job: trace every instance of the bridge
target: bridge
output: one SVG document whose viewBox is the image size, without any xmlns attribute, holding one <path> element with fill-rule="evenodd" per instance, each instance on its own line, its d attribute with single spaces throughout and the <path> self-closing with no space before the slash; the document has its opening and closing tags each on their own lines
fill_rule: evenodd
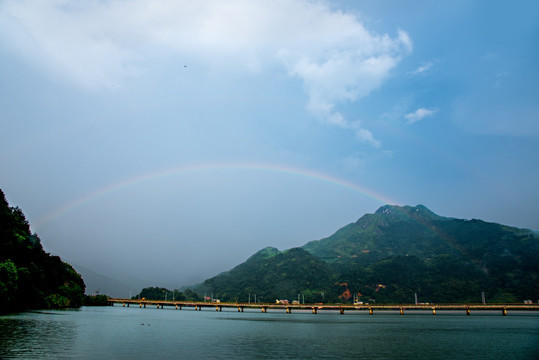
<svg viewBox="0 0 539 360">
<path fill-rule="evenodd" d="M 292 311 L 311 311 L 314 315 L 321 311 L 338 311 L 342 314 L 351 311 L 368 311 L 371 316 L 376 311 L 397 311 L 402 315 L 409 310 L 415 310 L 432 311 L 432 315 L 436 315 L 436 311 L 443 310 L 464 311 L 468 316 L 473 311 L 499 311 L 503 316 L 507 315 L 508 311 L 539 311 L 539 304 L 427 304 L 363 304 L 359 305 L 337 304 L 281 304 L 259 303 L 236 303 L 204 302 L 175 301 L 136 299 L 129 299 L 109 298 L 109 305 L 122 304 L 123 308 L 132 305 L 144 308 L 151 306 L 162 309 L 166 306 L 173 307 L 178 310 L 185 308 L 190 308 L 200 312 L 203 308 L 218 311 L 225 309 L 237 309 L 238 312 L 244 312 L 244 309 L 254 309 L 259 311 L 265 313 L 269 310 L 282 310 L 292 314 Z"/>
</svg>

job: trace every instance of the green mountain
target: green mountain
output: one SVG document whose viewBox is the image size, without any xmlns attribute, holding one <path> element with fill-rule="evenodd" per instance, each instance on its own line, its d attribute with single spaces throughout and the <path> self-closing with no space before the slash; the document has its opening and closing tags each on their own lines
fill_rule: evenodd
<svg viewBox="0 0 539 360">
<path fill-rule="evenodd" d="M 485 292 L 488 302 L 519 302 L 525 299 L 539 299 L 539 265 L 536 260 L 539 254 L 539 236 L 531 231 L 478 220 L 466 220 L 443 217 L 435 214 L 424 206 L 393 206 L 385 205 L 372 214 L 366 214 L 357 221 L 340 229 L 330 237 L 308 243 L 303 247 L 280 252 L 274 248 L 266 248 L 255 254 L 244 263 L 229 271 L 207 280 L 199 286 L 198 290 L 211 291 L 223 300 L 244 300 L 248 294 L 261 294 L 265 302 L 285 298 L 294 299 L 299 292 L 309 302 L 329 301 L 334 302 L 350 301 L 355 297 L 367 302 L 413 302 L 415 293 L 421 302 L 481 302 L 481 292 Z"/>
<path fill-rule="evenodd" d="M 290 299 L 297 298 L 298 294 L 307 294 L 309 299 L 318 299 L 325 290 L 328 284 L 337 280 L 336 274 L 330 265 L 301 248 L 294 248 L 281 252 L 274 248 L 268 247 L 256 253 L 245 262 L 227 272 L 207 280 L 198 287 L 197 291 L 213 292 L 214 296 L 226 301 L 248 301 L 249 293 L 253 302 L 255 294 L 258 301 L 272 302 L 276 299 Z"/>
<path fill-rule="evenodd" d="M 142 289 L 140 293 L 135 295 L 130 298 L 132 299 L 161 300 L 193 301 L 199 301 L 204 300 L 194 292 L 192 290 L 188 289 L 183 292 L 179 291 L 178 289 L 170 290 L 166 288 L 158 287 L 147 287 Z"/>
<path fill-rule="evenodd" d="M 0 312 L 9 312 L 30 309 L 45 308 L 77 307 L 82 305 L 85 286 L 81 277 L 69 264 L 62 262 L 58 256 L 52 256 L 44 251 L 38 236 L 30 232 L 30 227 L 21 210 L 16 207 L 10 207 L 5 198 L 4 194 L 0 189 Z"/>
<path fill-rule="evenodd" d="M 380 208 L 373 214 L 366 214 L 357 221 L 342 228 L 330 237 L 320 240 L 310 242 L 303 247 L 314 255 L 330 263 L 338 263 L 345 264 L 350 261 L 359 264 L 368 264 L 389 256 L 403 256 L 410 255 L 427 256 L 449 251 L 450 245 L 440 239 L 432 228 L 432 223 L 441 223 L 452 220 L 437 215 L 422 205 L 415 207 L 401 207 L 388 205 Z"/>
</svg>

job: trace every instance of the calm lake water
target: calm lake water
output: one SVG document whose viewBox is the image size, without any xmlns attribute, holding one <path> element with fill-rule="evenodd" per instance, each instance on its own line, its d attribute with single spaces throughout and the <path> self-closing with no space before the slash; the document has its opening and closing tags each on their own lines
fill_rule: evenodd
<svg viewBox="0 0 539 360">
<path fill-rule="evenodd" d="M 469 316 L 456 312 L 438 312 L 435 317 L 431 313 L 409 312 L 404 315 L 380 311 L 372 316 L 365 312 L 351 312 L 344 314 L 321 312 L 315 315 L 307 312 L 287 314 L 283 311 L 270 311 L 263 313 L 254 310 L 241 313 L 232 310 L 217 312 L 208 308 L 201 311 L 129 307 L 85 307 L 75 310 L 28 312 L 0 317 L 0 359 L 138 359 L 145 358 L 162 359 L 169 358 L 256 359 L 518 359 L 539 359 L 539 313 L 509 313 L 507 317 L 497 313 L 476 312 Z"/>
</svg>

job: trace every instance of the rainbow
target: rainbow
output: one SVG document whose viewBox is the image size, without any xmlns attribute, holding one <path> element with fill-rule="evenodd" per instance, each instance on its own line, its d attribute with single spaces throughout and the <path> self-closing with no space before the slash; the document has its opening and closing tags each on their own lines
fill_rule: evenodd
<svg viewBox="0 0 539 360">
<path fill-rule="evenodd" d="M 38 219 L 33 227 L 37 229 L 50 222 L 74 210 L 90 203 L 106 195 L 125 188 L 139 184 L 170 176 L 176 176 L 194 173 L 237 170 L 242 171 L 257 171 L 277 173 L 300 177 L 326 183 L 346 189 L 353 192 L 359 193 L 375 200 L 383 204 L 397 204 L 396 202 L 385 197 L 361 185 L 324 173 L 302 168 L 282 165 L 257 163 L 229 162 L 223 163 L 207 163 L 168 168 L 148 173 L 142 174 L 119 181 L 88 193 L 57 208 Z"/>
</svg>

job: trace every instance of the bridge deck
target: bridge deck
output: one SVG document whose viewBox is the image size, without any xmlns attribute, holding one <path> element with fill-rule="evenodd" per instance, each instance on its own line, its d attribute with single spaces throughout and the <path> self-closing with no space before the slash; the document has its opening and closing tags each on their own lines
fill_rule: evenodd
<svg viewBox="0 0 539 360">
<path fill-rule="evenodd" d="M 224 308 L 235 308 L 239 311 L 243 311 L 243 309 L 258 309 L 265 313 L 267 310 L 278 309 L 285 310 L 290 313 L 293 310 L 309 310 L 314 312 L 326 310 L 336 310 L 342 313 L 345 311 L 368 311 L 372 314 L 374 310 L 398 310 L 402 314 L 404 310 L 426 310 L 435 312 L 437 310 L 460 310 L 465 311 L 469 314 L 470 311 L 484 311 L 488 310 L 495 311 L 501 311 L 504 315 L 509 311 L 539 311 L 539 304 L 435 304 L 364 304 L 360 305 L 338 304 L 281 304 L 259 303 L 198 302 L 180 301 L 149 300 L 123 299 L 111 298 L 108 302 L 112 305 L 120 303 L 124 306 L 129 306 L 129 304 L 133 304 L 146 307 L 146 305 L 161 307 L 168 306 L 173 306 L 177 308 L 191 307 L 197 310 L 204 308 L 214 308 L 217 310 Z"/>
</svg>

